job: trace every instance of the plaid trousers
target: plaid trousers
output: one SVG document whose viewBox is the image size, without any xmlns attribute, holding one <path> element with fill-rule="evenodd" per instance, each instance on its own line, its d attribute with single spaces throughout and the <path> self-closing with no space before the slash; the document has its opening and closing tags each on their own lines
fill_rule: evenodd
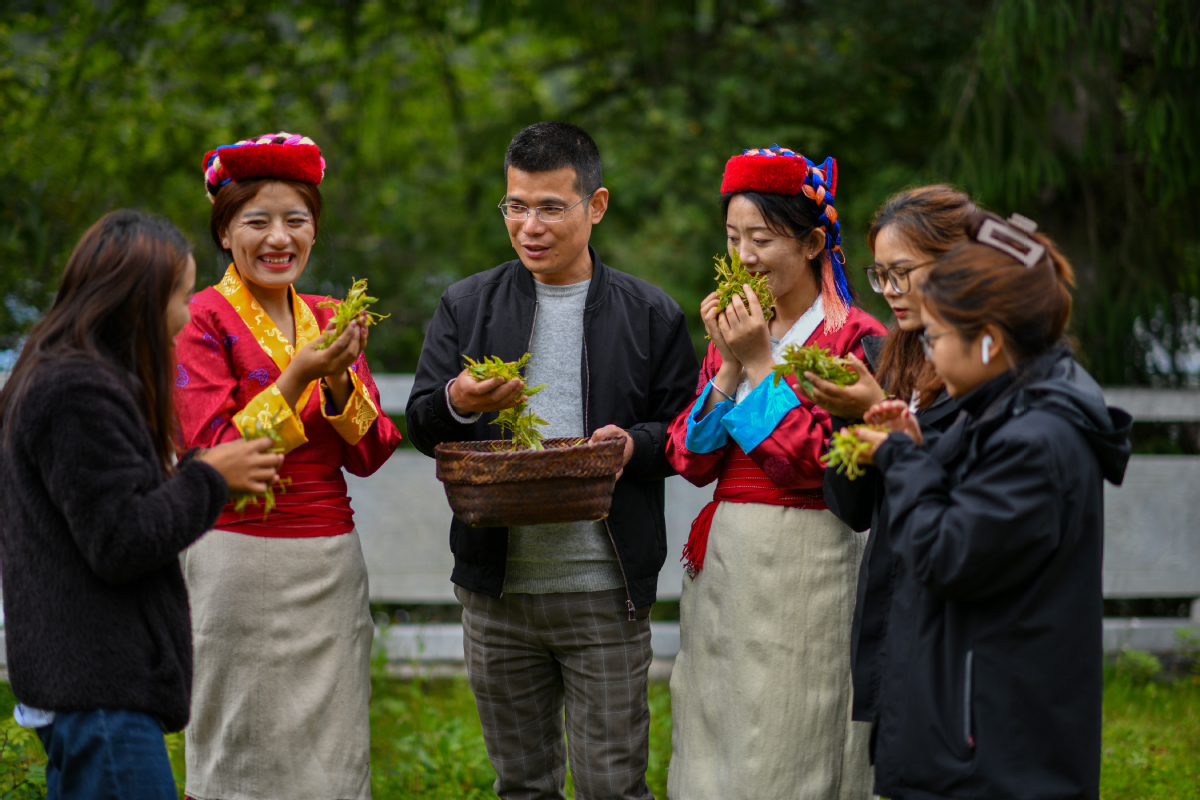
<svg viewBox="0 0 1200 800">
<path fill-rule="evenodd" d="M 568 755 L 577 799 L 582 800 L 654 800 L 645 780 L 649 740 L 648 669 L 652 658 L 648 607 L 638 610 L 635 621 L 628 620 L 625 589 L 578 593 L 506 594 L 498 599 L 455 586 L 455 594 L 463 605 L 464 647 L 469 681 L 475 696 L 489 758 L 498 775 L 493 788 L 502 800 L 563 800 Z"/>
</svg>

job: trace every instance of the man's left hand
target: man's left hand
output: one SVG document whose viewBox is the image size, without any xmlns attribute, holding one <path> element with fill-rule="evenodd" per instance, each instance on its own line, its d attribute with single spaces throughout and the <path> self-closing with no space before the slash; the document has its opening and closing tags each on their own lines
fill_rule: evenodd
<svg viewBox="0 0 1200 800">
<path fill-rule="evenodd" d="M 625 430 L 615 425 L 610 424 L 597 429 L 592 435 L 589 441 L 594 443 L 604 440 L 620 438 L 624 438 L 624 447 L 622 467 L 616 474 L 616 479 L 620 478 L 623 473 L 624 467 L 631 459 L 634 449 L 634 442 L 632 436 Z"/>
</svg>

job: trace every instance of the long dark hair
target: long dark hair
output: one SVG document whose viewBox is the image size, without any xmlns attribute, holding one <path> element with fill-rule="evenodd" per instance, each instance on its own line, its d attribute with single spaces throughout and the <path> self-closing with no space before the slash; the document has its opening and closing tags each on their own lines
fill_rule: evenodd
<svg viewBox="0 0 1200 800">
<path fill-rule="evenodd" d="M 176 428 L 172 396 L 176 360 L 166 314 L 169 299 L 183 273 L 192 246 L 172 223 L 137 211 L 121 209 L 105 215 L 86 232 L 69 257 L 55 301 L 44 317 L 31 328 L 21 353 L 0 396 L 0 422 L 7 440 L 13 418 L 39 369 L 48 362 L 71 357 L 85 357 L 102 363 L 117 375 L 136 398 L 165 473 L 169 475 L 175 450 L 172 438 Z"/>
<path fill-rule="evenodd" d="M 907 245 L 935 259 L 966 238 L 965 221 L 979 209 L 968 195 L 950 186 L 935 184 L 902 191 L 890 197 L 877 211 L 867 235 L 868 243 L 873 253 L 879 234 L 888 227 Z M 904 331 L 893 325 L 881 354 L 876 374 L 877 380 L 894 396 L 907 400 L 917 390 L 921 407 L 928 407 L 942 391 L 943 384 L 925 357 L 918 331 Z"/>
</svg>

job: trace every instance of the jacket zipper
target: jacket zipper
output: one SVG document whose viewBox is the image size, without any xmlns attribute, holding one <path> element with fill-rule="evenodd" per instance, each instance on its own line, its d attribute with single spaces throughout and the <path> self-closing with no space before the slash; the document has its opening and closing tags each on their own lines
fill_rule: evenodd
<svg viewBox="0 0 1200 800">
<path fill-rule="evenodd" d="M 974 750 L 975 742 L 972 732 L 971 708 L 973 668 L 973 650 L 968 650 L 966 654 L 965 665 L 964 698 L 964 740 L 969 750 Z"/>
<path fill-rule="evenodd" d="M 536 326 L 536 319 L 540 301 L 535 299 L 535 304 L 533 318 L 527 343 L 526 352 L 530 352 L 533 337 Z M 506 527 L 506 554 L 511 545 L 511 527 Z M 507 556 L 505 562 L 505 573 L 502 577 L 502 586 L 500 596 L 503 597 L 503 585 L 506 578 L 507 566 Z"/>
<path fill-rule="evenodd" d="M 585 384 L 583 388 L 584 416 L 584 432 L 590 429 L 589 409 L 590 393 L 590 366 L 587 343 L 586 312 L 585 308 L 583 323 L 583 334 L 582 338 L 585 379 Z M 628 615 L 628 621 L 636 621 L 635 608 L 632 602 L 628 578 L 606 517 L 603 522 L 621 572 L 626 591 L 626 604 Z"/>
</svg>

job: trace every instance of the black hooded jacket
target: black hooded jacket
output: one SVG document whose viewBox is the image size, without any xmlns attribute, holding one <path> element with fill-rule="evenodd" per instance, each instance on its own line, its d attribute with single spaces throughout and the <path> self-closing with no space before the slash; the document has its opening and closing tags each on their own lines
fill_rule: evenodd
<svg viewBox="0 0 1200 800">
<path fill-rule="evenodd" d="M 877 793 L 898 800 L 946 798 L 1097 799 L 1101 743 L 1103 482 L 1121 483 L 1129 456 L 1130 415 L 1106 406 L 1098 386 L 1064 348 L 1040 356 L 1015 376 L 1007 372 L 962 397 L 960 416 L 944 434 L 920 447 L 903 434 L 894 434 L 876 451 L 875 462 L 884 475 L 890 514 L 890 541 L 897 565 L 880 694 L 875 756 Z"/>
<path fill-rule="evenodd" d="M 615 488 L 607 525 L 626 583 L 630 612 L 655 602 L 658 576 L 666 556 L 663 479 L 675 473 L 664 456 L 668 423 L 693 399 L 699 367 L 681 308 L 662 289 L 609 267 L 589 248 L 594 267 L 585 303 L 581 374 L 584 428 L 587 436 L 609 423 L 625 429 L 634 439 L 634 452 Z M 447 289 L 428 328 L 406 411 L 409 438 L 422 453 L 432 456 L 438 442 L 497 439 L 496 413 L 485 414 L 473 424 L 459 423 L 450 412 L 444 386 L 462 370 L 464 354 L 476 359 L 493 355 L 512 362 L 528 351 L 536 319 L 537 299 L 532 275 L 517 259 L 458 282 Z M 456 560 L 451 581 L 470 590 L 498 597 L 502 591 L 507 561 L 507 528 L 472 528 L 455 517 L 451 525 L 450 546 Z"/>
<path fill-rule="evenodd" d="M 886 650 L 886 634 L 895 573 L 895 557 L 890 548 L 887 498 L 882 474 L 873 466 L 865 467 L 865 474 L 853 480 L 833 469 L 826 470 L 824 481 L 824 499 L 829 509 L 855 531 L 870 530 L 859 572 L 851 635 L 851 663 L 853 687 L 852 718 L 857 721 L 876 722 L 881 669 Z M 919 409 L 916 416 L 924 430 L 942 432 L 955 420 L 959 409 L 959 402 L 943 391 L 929 407 Z M 875 372 L 887 337 L 865 337 L 863 341 L 867 365 Z M 835 431 L 847 427 L 848 421 L 834 416 L 833 423 Z"/>
</svg>

